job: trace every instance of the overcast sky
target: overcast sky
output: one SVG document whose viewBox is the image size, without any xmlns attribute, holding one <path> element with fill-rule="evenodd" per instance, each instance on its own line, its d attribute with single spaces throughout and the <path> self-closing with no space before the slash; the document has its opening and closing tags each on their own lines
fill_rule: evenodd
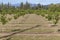
<svg viewBox="0 0 60 40">
<path fill-rule="evenodd" d="M 58 3 L 60 3 L 60 0 L 4 0 L 0 0 L 0 3 L 4 2 L 2 3 L 8 3 L 8 2 L 12 4 L 14 4 L 24 2 L 25 3 L 27 1 L 30 3 L 35 4 L 39 3 L 42 4 L 47 5 L 48 4 L 55 3 L 53 4 Z"/>
</svg>

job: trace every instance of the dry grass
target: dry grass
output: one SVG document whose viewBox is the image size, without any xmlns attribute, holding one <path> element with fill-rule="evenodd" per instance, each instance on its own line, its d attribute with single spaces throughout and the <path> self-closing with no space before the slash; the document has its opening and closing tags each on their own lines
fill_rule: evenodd
<svg viewBox="0 0 60 40">
<path fill-rule="evenodd" d="M 22 30 L 36 26 L 36 25 L 40 25 L 39 27 L 31 29 L 24 32 L 23 33 L 45 33 L 46 34 L 46 33 L 57 33 L 57 31 L 60 28 L 60 25 L 59 25 L 60 23 L 58 23 L 58 26 L 55 27 L 51 27 L 51 24 L 52 24 L 51 22 L 47 21 L 47 19 L 45 19 L 44 17 L 33 14 L 27 14 L 27 15 L 25 15 L 24 17 L 22 16 L 15 20 L 15 19 L 13 19 L 7 23 L 6 25 L 2 25 L 2 24 L 0 24 L 0 34 L 1 32 L 12 32 L 13 30 L 19 29 Z M 32 35 L 28 36 L 27 35 L 14 35 L 14 36 L 12 36 L 11 40 L 60 40 L 60 36 L 53 36 L 52 34 L 51 36 L 44 36 L 44 35 L 34 35 L 33 37 Z M 11 17 L 12 19 L 13 17 Z M 13 16 L 13 15 L 12 15 Z M 59 21 L 60 22 L 60 21 Z M 5 39 L 4 40 L 5 40 Z"/>
<path fill-rule="evenodd" d="M 40 35 L 36 36 L 38 35 L 33 36 L 29 35 L 31 36 L 21 35 L 19 36 L 14 36 L 10 39 L 13 40 L 60 40 L 60 36 L 51 36 L 53 35 L 49 36 Z"/>
</svg>

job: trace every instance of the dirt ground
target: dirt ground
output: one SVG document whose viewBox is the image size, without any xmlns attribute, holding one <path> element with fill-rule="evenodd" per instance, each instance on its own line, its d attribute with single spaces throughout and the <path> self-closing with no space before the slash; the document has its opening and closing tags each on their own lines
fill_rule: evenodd
<svg viewBox="0 0 60 40">
<path fill-rule="evenodd" d="M 51 21 L 49 21 L 46 18 L 39 15 L 39 16 L 35 14 L 27 14 L 24 16 L 19 17 L 18 19 L 15 20 L 15 19 L 13 19 L 13 15 L 11 16 L 12 20 L 10 21 L 7 24 L 3 25 L 0 23 L 0 37 L 12 34 L 13 32 L 11 33 L 11 30 L 20 29 L 21 30 L 27 29 L 25 32 L 22 32 L 22 33 L 16 33 L 18 35 L 20 34 L 20 35 L 45 35 L 45 36 L 48 36 L 48 35 L 53 35 L 53 36 L 60 36 L 59 32 L 58 32 L 58 29 L 60 29 L 60 25 L 59 24 L 60 24 L 60 20 L 59 23 L 57 24 L 57 26 L 55 26 L 54 27 L 52 26 L 53 23 Z M 32 27 L 35 27 L 36 26 L 39 25 L 39 27 L 33 28 Z M 31 28 L 30 30 L 29 28 Z M 52 32 L 51 34 L 50 32 Z M 9 16 L 6 16 L 9 17 Z M 34 29 L 32 30 L 32 29 Z M 27 31 L 27 30 L 29 30 Z M 10 32 L 9 32 L 10 31 Z M 49 33 L 48 33 L 49 32 Z M 54 34 L 54 35 L 53 35 Z M 3 40 L 3 39 L 2 40 Z"/>
</svg>

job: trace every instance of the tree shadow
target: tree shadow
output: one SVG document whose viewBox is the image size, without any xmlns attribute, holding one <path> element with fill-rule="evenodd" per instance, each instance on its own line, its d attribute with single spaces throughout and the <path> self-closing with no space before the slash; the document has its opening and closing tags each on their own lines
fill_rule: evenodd
<svg viewBox="0 0 60 40">
<path fill-rule="evenodd" d="M 50 26 L 53 27 L 59 26 L 56 24 L 57 25 L 54 24 Z"/>
<path fill-rule="evenodd" d="M 36 25 L 36 26 L 29 28 L 23 30 L 19 30 L 15 32 L 15 31 L 11 34 L 4 36 L 0 37 L 0 39 L 10 37 L 16 34 L 24 32 L 28 30 L 29 30 L 42 26 L 40 25 Z"/>
</svg>

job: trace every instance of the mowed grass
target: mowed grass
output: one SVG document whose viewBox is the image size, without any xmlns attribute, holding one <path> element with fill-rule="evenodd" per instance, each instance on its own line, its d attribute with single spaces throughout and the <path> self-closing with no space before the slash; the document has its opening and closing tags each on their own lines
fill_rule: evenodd
<svg viewBox="0 0 60 40">
<path fill-rule="evenodd" d="M 20 35 L 18 36 L 17 35 L 13 36 L 10 40 L 60 40 L 60 36 L 51 36 L 53 35 L 49 36 L 39 35 L 33 35 L 35 36 L 31 35 Z"/>
<path fill-rule="evenodd" d="M 56 29 L 51 28 L 39 27 L 38 28 L 28 29 L 29 30 L 22 29 L 18 28 L 20 29 L 10 29 L 0 30 L 0 32 L 10 32 L 19 31 L 22 30 L 20 31 L 25 30 L 25 31 L 21 33 L 52 33 L 56 32 L 57 29 L 55 28 Z"/>
<path fill-rule="evenodd" d="M 38 28 L 36 28 L 28 30 L 22 33 L 52 33 L 56 32 L 57 29 L 50 28 L 40 27 Z"/>
</svg>

